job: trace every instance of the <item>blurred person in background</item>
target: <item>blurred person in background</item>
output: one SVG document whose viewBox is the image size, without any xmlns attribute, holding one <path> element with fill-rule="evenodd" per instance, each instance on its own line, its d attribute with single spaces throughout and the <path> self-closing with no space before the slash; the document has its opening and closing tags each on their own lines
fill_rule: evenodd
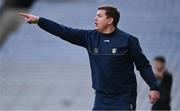
<svg viewBox="0 0 180 111">
<path fill-rule="evenodd" d="M 171 108 L 170 104 L 171 100 L 171 94 L 172 80 L 172 76 L 170 72 L 166 69 L 166 61 L 164 57 L 162 56 L 158 56 L 154 58 L 154 72 L 156 79 L 157 77 L 159 87 L 160 95 L 161 95 L 159 100 L 152 106 L 152 110 L 170 110 Z"/>
<path fill-rule="evenodd" d="M 76 45 L 81 46 L 87 49 L 89 57 L 92 75 L 92 86 L 95 90 L 95 98 L 93 110 L 136 110 L 137 87 L 137 83 L 135 74 L 134 69 L 134 62 L 138 70 L 139 70 L 142 77 L 150 87 L 149 96 L 150 103 L 154 104 L 158 100 L 160 96 L 158 89 L 157 82 L 155 78 L 150 64 L 148 60 L 145 55 L 144 55 L 137 38 L 117 28 L 117 25 L 119 21 L 120 15 L 119 11 L 115 7 L 107 5 L 108 6 L 104 5 L 99 7 L 98 8 L 97 14 L 94 19 L 95 30 L 74 29 L 52 21 L 42 17 L 35 16 L 30 14 L 20 13 L 20 15 L 24 17 L 27 23 L 32 24 L 38 24 L 39 27 L 50 33 L 59 37 L 64 40 Z"/>
<path fill-rule="evenodd" d="M 0 26 L 1 24 L 0 29 L 0 47 L 1 49 L 4 43 L 7 39 L 10 34 L 16 30 L 17 30 L 17 29 L 20 25 L 22 21 L 17 14 L 19 11 L 28 12 L 29 8 L 32 6 L 35 1 L 36 0 L 4 0 L 2 6 L 0 8 Z"/>
</svg>

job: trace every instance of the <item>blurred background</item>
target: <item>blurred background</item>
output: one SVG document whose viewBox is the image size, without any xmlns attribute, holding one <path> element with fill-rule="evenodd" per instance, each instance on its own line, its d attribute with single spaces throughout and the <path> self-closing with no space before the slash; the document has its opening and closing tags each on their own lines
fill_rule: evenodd
<svg viewBox="0 0 180 111">
<path fill-rule="evenodd" d="M 88 56 L 86 50 L 78 46 L 73 45 L 62 40 L 42 30 L 36 25 L 31 25 L 25 24 L 23 19 L 17 15 L 20 12 L 26 12 L 50 19 L 59 23 L 75 28 L 90 29 L 94 29 L 94 19 L 98 6 L 103 4 L 114 5 L 120 10 L 121 16 L 118 26 L 121 29 L 139 38 L 142 48 L 148 59 L 152 62 L 153 58 L 158 55 L 163 55 L 167 60 L 167 67 L 172 74 L 173 78 L 173 83 L 171 96 L 172 100 L 171 105 L 173 110 L 177 110 L 180 109 L 180 89 L 179 85 L 180 75 L 180 50 L 180 15 L 178 12 L 180 9 L 180 0 L 26 0 L 0 0 L 0 80 L 0 110 L 38 110 L 65 110 L 69 109 L 78 110 L 91 110 L 93 105 L 94 97 L 94 91 L 91 87 L 91 74 Z M 137 70 L 138 90 L 137 110 L 151 110 L 151 105 L 148 99 L 148 94 L 149 88 L 139 75 Z"/>
</svg>

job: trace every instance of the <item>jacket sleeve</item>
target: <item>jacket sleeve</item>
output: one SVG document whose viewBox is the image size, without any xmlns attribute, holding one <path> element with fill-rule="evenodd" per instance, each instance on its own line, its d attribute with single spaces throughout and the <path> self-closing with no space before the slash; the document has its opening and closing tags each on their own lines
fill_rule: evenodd
<svg viewBox="0 0 180 111">
<path fill-rule="evenodd" d="M 130 37 L 129 40 L 129 47 L 128 45 L 130 53 L 132 59 L 135 64 L 137 70 L 141 72 L 140 73 L 141 76 L 149 86 L 150 88 L 150 90 L 159 90 L 156 79 L 155 78 L 154 74 L 152 70 L 152 68 L 149 61 L 147 59 L 143 53 L 143 52 L 140 46 L 138 39 L 135 37 Z"/>
<path fill-rule="evenodd" d="M 75 29 L 67 27 L 63 25 L 61 25 L 50 20 L 40 17 L 39 19 L 38 26 L 44 30 L 56 36 L 60 37 L 60 38 L 69 42 L 73 44 L 81 46 L 86 48 L 87 46 L 87 39 L 88 31 L 86 30 Z"/>
<path fill-rule="evenodd" d="M 160 91 L 164 92 L 162 93 L 161 94 L 160 101 L 170 101 L 171 100 L 171 96 L 172 82 L 173 81 L 172 74 L 168 73 L 170 72 L 166 72 L 165 71 L 164 76 L 161 83 L 160 87 Z"/>
</svg>

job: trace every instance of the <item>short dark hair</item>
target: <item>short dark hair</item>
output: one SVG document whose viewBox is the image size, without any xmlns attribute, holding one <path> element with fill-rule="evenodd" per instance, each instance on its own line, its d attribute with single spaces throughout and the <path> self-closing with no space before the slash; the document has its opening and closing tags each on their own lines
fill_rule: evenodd
<svg viewBox="0 0 180 111">
<path fill-rule="evenodd" d="M 162 63 L 166 63 L 166 61 L 165 57 L 161 56 L 158 56 L 153 59 L 156 61 L 158 61 Z"/>
<path fill-rule="evenodd" d="M 116 7 L 108 5 L 101 5 L 103 6 L 99 6 L 98 9 L 99 10 L 105 10 L 106 12 L 107 17 L 112 17 L 113 19 L 113 24 L 116 28 L 120 18 L 120 13 Z"/>
</svg>

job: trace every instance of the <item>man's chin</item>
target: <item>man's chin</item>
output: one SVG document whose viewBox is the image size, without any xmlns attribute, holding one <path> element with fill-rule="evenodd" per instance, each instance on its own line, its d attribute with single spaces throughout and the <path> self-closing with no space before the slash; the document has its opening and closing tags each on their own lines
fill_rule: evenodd
<svg viewBox="0 0 180 111">
<path fill-rule="evenodd" d="M 95 30 L 99 32 L 101 30 L 99 28 L 95 27 Z"/>
</svg>

